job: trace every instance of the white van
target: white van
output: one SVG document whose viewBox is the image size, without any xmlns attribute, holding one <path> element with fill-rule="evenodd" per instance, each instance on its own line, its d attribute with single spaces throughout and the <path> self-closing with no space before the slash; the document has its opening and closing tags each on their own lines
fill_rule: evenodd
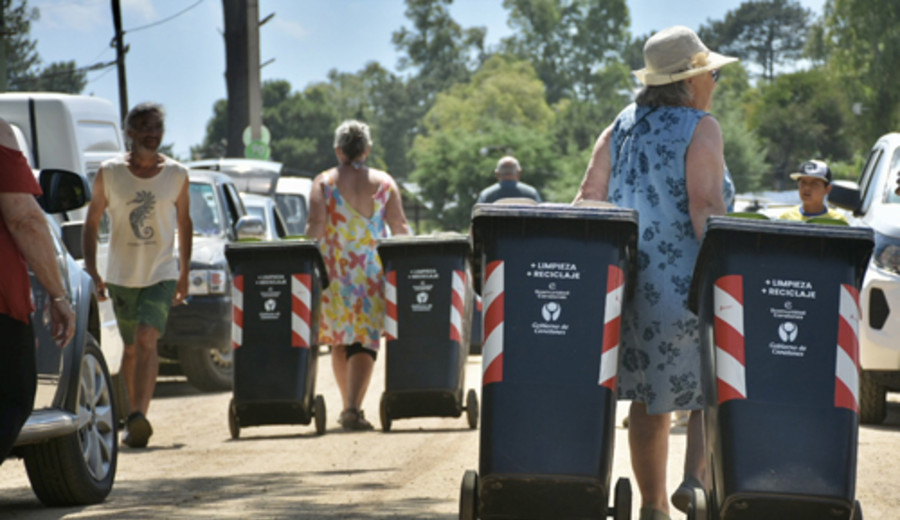
<svg viewBox="0 0 900 520">
<path fill-rule="evenodd" d="M 285 168 L 280 162 L 237 158 L 220 158 L 192 161 L 184 164 L 190 168 L 215 170 L 230 175 L 241 192 L 265 195 L 274 198 L 286 222 L 288 236 L 304 235 L 309 211 L 309 199 L 313 182 L 312 178 Z"/>
<path fill-rule="evenodd" d="M 0 93 L 0 116 L 12 125 L 25 140 L 33 168 L 37 170 L 56 168 L 72 171 L 85 176 L 91 186 L 102 161 L 125 153 L 125 142 L 117 107 L 108 100 L 97 97 L 56 93 L 34 92 Z M 87 211 L 85 207 L 67 213 L 68 220 L 83 221 Z"/>
</svg>

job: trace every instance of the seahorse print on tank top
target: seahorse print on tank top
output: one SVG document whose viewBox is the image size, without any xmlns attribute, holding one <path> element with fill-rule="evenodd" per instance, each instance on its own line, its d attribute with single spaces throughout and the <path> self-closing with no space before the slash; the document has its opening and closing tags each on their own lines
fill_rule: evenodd
<svg viewBox="0 0 900 520">
<path fill-rule="evenodd" d="M 155 204 L 155 197 L 152 192 L 143 190 L 138 192 L 128 204 L 138 204 L 138 206 L 130 212 L 129 217 L 130 224 L 136 238 L 147 240 L 154 236 L 154 231 L 152 227 L 143 225 L 145 221 L 152 212 Z"/>
</svg>

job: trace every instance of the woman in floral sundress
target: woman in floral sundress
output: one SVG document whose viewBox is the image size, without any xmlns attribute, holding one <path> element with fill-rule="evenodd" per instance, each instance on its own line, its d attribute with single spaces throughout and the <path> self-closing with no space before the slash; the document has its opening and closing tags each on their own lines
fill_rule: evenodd
<svg viewBox="0 0 900 520">
<path fill-rule="evenodd" d="M 708 216 L 724 214 L 734 191 L 724 160 L 722 130 L 709 112 L 720 68 L 737 60 L 710 51 L 690 28 L 675 26 L 653 35 L 644 46 L 645 68 L 634 72 L 644 86 L 633 105 L 626 107 L 598 139 L 577 199 L 607 200 L 618 205 L 639 210 L 638 266 L 633 301 L 623 309 L 618 397 L 632 400 L 629 416 L 629 441 L 632 465 L 642 498 L 640 520 L 669 520 L 666 475 L 670 413 L 675 410 L 690 410 L 684 480 L 672 497 L 673 505 L 685 512 L 693 489 L 705 479 L 701 409 L 704 402 L 700 382 L 699 320 L 686 307 L 692 272 Z"/>
<path fill-rule="evenodd" d="M 382 270 L 376 247 L 380 239 L 391 234 L 409 234 L 410 230 L 402 208 L 401 195 L 394 179 L 386 172 L 370 168 L 365 163 L 372 146 L 368 125 L 349 119 L 336 129 L 334 144 L 338 165 L 318 175 L 314 182 L 310 199 L 310 211 L 306 235 L 319 240 L 331 284 L 322 296 L 319 342 L 332 346 L 332 367 L 343 399 L 343 409 L 339 421 L 345 430 L 372 430 L 372 426 L 365 418 L 361 405 L 370 381 L 382 333 L 385 308 Z"/>
</svg>

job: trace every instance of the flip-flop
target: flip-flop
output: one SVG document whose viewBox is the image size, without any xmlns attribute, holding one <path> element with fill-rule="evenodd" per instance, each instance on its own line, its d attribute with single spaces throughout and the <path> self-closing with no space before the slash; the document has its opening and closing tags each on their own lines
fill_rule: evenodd
<svg viewBox="0 0 900 520">
<path fill-rule="evenodd" d="M 691 475 L 686 475 L 683 481 L 671 496 L 671 502 L 677 509 L 687 514 L 694 492 L 694 489 L 702 489 L 703 485 L 697 478 Z"/>
</svg>

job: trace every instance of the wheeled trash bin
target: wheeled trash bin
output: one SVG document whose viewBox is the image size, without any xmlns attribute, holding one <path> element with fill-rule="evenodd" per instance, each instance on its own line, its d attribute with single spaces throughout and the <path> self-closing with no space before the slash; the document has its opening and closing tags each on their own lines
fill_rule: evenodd
<svg viewBox="0 0 900 520">
<path fill-rule="evenodd" d="M 613 454 L 621 314 L 627 279 L 631 277 L 637 243 L 637 212 L 605 204 L 477 204 L 473 211 L 473 245 L 481 266 L 480 283 L 483 305 L 483 338 L 482 413 L 479 452 L 479 471 L 466 471 L 461 485 L 460 519 L 534 519 L 631 518 L 631 490 L 629 480 L 622 478 L 616 485 L 613 508 L 608 508 Z"/>
<path fill-rule="evenodd" d="M 324 397 L 315 395 L 321 292 L 328 284 L 327 273 L 317 244 L 310 240 L 273 242 L 239 242 L 226 245 L 225 254 L 233 275 L 233 315 L 232 338 L 234 353 L 234 376 L 233 395 L 228 412 L 231 437 L 237 440 L 243 427 L 282 424 L 309 424 L 314 417 L 316 434 L 324 434 L 326 426 L 326 410 Z"/>
<path fill-rule="evenodd" d="M 861 508 L 855 497 L 859 404 L 858 289 L 873 247 L 872 232 L 868 229 L 787 222 L 711 217 L 695 266 L 689 304 L 700 319 L 706 441 L 712 480 L 710 490 L 696 490 L 689 518 L 733 520 L 784 520 L 861 519 Z"/>
<path fill-rule="evenodd" d="M 380 418 L 383 431 L 390 431 L 393 419 L 422 417 L 460 417 L 465 410 L 469 428 L 477 428 L 479 414 L 477 392 L 470 388 L 463 403 L 465 365 L 468 358 L 473 296 L 470 264 L 471 248 L 467 234 L 444 233 L 436 235 L 391 237 L 380 241 L 378 251 L 385 275 L 385 297 L 386 301 L 385 330 L 386 342 L 385 387 L 380 404 Z"/>
</svg>

